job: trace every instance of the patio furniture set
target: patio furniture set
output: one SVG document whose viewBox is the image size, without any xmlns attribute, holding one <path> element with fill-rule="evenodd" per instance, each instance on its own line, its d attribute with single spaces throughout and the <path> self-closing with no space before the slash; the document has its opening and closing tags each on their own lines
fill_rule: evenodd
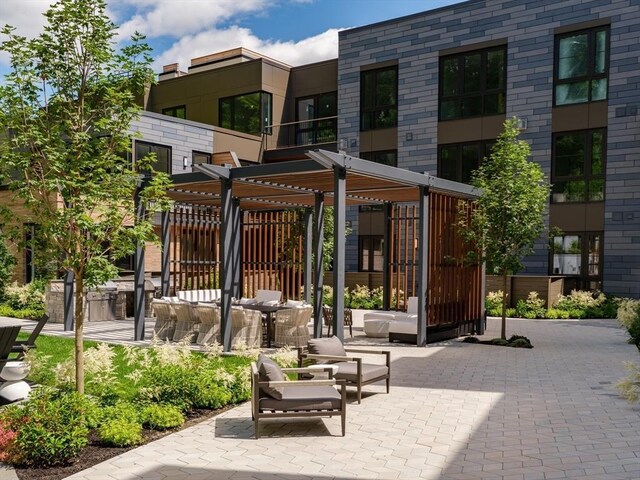
<svg viewBox="0 0 640 480">
<path fill-rule="evenodd" d="M 416 342 L 418 313 L 418 297 L 409 297 L 407 300 L 407 312 L 395 311 L 380 311 L 365 313 L 363 316 L 364 331 L 366 336 L 383 338 L 388 336 L 390 342 L 396 341 L 414 343 Z"/>
<path fill-rule="evenodd" d="M 384 381 L 386 385 L 386 392 L 389 393 L 391 366 L 389 351 L 381 351 L 346 348 L 336 336 L 309 340 L 306 347 L 298 348 L 298 367 L 282 369 L 272 360 L 261 354 L 256 362 L 251 364 L 252 382 L 251 408 L 254 425 L 255 438 L 260 438 L 259 420 L 266 418 L 307 417 L 326 416 L 331 417 L 340 415 L 342 437 L 346 431 L 346 386 L 356 386 L 358 404 L 361 403 L 363 386 Z M 384 363 L 368 363 L 360 356 L 352 354 L 376 355 L 384 357 Z M 287 380 L 287 375 L 296 375 L 298 380 Z"/>
<path fill-rule="evenodd" d="M 267 347 L 288 345 L 298 347 L 305 345 L 310 336 L 308 326 L 312 313 L 312 307 L 300 301 L 290 301 L 280 304 L 281 292 L 273 290 L 257 290 L 255 298 L 243 298 L 233 301 L 231 330 L 232 348 L 242 344 L 251 347 L 258 347 L 264 344 Z M 185 339 L 190 343 L 201 345 L 217 342 L 222 344 L 221 333 L 221 311 L 219 302 L 220 290 L 195 290 L 176 293 L 176 297 L 165 297 L 153 300 L 152 305 L 156 320 L 154 334 L 161 340 L 181 341 Z"/>
</svg>

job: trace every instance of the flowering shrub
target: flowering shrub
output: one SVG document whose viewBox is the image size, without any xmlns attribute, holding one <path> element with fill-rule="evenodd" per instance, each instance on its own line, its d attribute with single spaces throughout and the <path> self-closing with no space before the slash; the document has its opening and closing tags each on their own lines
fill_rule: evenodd
<svg viewBox="0 0 640 480">
<path fill-rule="evenodd" d="M 524 318 L 534 319 L 537 318 L 544 318 L 546 313 L 545 300 L 539 298 L 538 292 L 530 292 L 526 300 L 519 300 L 516 306 L 516 316 Z"/>
<path fill-rule="evenodd" d="M 627 329 L 630 337 L 629 342 L 635 344 L 640 350 L 640 301 L 632 299 L 626 299 L 621 301 L 617 313 L 617 317 L 621 326 Z"/>
<path fill-rule="evenodd" d="M 617 383 L 616 387 L 624 398 L 626 398 L 630 403 L 634 403 L 640 401 L 640 365 L 629 362 L 626 365 L 627 370 L 629 371 L 629 375 L 624 379 Z"/>
<path fill-rule="evenodd" d="M 485 300 L 485 308 L 488 315 L 493 316 L 502 316 L 502 306 L 503 294 L 502 290 L 499 290 L 495 292 L 489 292 Z"/>
<path fill-rule="evenodd" d="M 4 300 L 7 305 L 16 310 L 25 309 L 42 310 L 44 313 L 45 303 L 45 299 L 44 290 L 42 282 L 33 282 L 25 285 L 19 285 L 15 283 L 5 288 L 4 295 Z"/>
<path fill-rule="evenodd" d="M 16 432 L 14 431 L 2 421 L 0 421 L 0 462 L 4 462 L 9 460 L 11 455 L 11 450 L 14 441 L 16 437 Z"/>
</svg>

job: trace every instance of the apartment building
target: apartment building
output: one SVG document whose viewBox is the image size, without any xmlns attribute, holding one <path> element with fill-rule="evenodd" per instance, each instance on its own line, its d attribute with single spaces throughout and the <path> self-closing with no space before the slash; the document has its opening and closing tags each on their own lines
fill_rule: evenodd
<svg viewBox="0 0 640 480">
<path fill-rule="evenodd" d="M 547 222 L 558 234 L 538 239 L 535 253 L 526 259 L 526 275 L 565 275 L 579 288 L 597 288 L 620 295 L 640 295 L 640 143 L 637 114 L 640 88 L 640 4 L 630 0 L 472 0 L 458 4 L 340 32 L 339 59 L 294 68 L 242 48 L 194 59 L 185 73 L 176 65 L 165 66 L 158 84 L 151 88 L 145 108 L 155 112 L 213 125 L 213 152 L 235 151 L 241 163 L 282 161 L 301 158 L 307 148 L 339 149 L 360 157 L 461 182 L 469 182 L 472 172 L 489 152 L 506 118 L 519 117 L 524 138 L 531 146 L 532 160 L 540 164 L 553 186 Z M 371 272 L 382 270 L 383 213 L 375 207 L 359 208 L 348 213 L 352 233 L 347 240 L 347 269 L 352 271 Z"/>
</svg>

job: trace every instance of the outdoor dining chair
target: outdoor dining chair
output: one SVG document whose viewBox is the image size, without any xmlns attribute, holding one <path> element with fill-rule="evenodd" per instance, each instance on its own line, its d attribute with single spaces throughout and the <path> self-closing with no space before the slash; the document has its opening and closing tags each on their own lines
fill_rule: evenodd
<svg viewBox="0 0 640 480">
<path fill-rule="evenodd" d="M 333 327 L 333 307 L 327 305 L 323 305 L 322 313 L 324 326 L 328 327 L 327 328 L 327 336 L 331 336 L 331 331 Z M 348 308 L 344 308 L 344 326 L 349 327 L 349 331 L 350 337 L 353 337 L 352 329 L 353 323 L 352 310 Z"/>
<path fill-rule="evenodd" d="M 314 309 L 310 306 L 297 307 L 285 309 L 275 312 L 275 318 L 274 322 L 275 330 L 275 341 L 276 345 L 281 346 L 287 345 L 297 347 L 301 347 L 306 345 L 309 339 L 309 331 L 308 324 Z"/>
<path fill-rule="evenodd" d="M 282 295 L 282 291 L 270 290 L 257 290 L 255 298 L 257 303 L 261 303 L 267 305 L 271 304 L 276 305 L 281 301 Z"/>
<path fill-rule="evenodd" d="M 173 303 L 164 300 L 156 299 L 152 299 L 151 306 L 156 319 L 154 327 L 154 336 L 161 340 L 172 340 L 176 329 L 176 321 L 175 312 L 173 308 Z"/>
<path fill-rule="evenodd" d="M 253 347 L 259 347 L 262 339 L 262 316 L 260 312 L 256 310 L 251 310 L 240 307 L 232 307 L 232 326 L 231 328 L 232 348 L 243 342 L 246 346 Z"/>
<path fill-rule="evenodd" d="M 206 303 L 200 303 L 192 307 L 199 323 L 199 328 L 196 343 L 200 345 L 216 343 L 221 343 L 221 318 L 220 307 L 214 304 Z"/>
<path fill-rule="evenodd" d="M 176 327 L 173 336 L 173 341 L 181 341 L 186 338 L 189 343 L 194 343 L 198 335 L 199 324 L 193 310 L 193 306 L 188 302 L 178 302 L 173 304 L 173 308 L 176 314 L 177 321 L 176 322 Z"/>
</svg>

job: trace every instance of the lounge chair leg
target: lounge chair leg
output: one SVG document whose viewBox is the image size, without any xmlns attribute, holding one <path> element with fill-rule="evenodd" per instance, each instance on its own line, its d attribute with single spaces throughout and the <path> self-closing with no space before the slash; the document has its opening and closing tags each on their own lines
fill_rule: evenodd
<svg viewBox="0 0 640 480">
<path fill-rule="evenodd" d="M 259 427 L 258 418 L 256 415 L 254 418 L 254 424 L 255 438 L 258 439 L 259 439 Z"/>
<path fill-rule="evenodd" d="M 361 385 L 358 385 L 357 392 L 358 405 L 359 404 L 361 404 L 361 391 L 362 393 Z"/>
<path fill-rule="evenodd" d="M 390 393 L 390 379 L 391 378 L 387 377 L 386 382 L 386 390 L 387 394 Z"/>
</svg>

